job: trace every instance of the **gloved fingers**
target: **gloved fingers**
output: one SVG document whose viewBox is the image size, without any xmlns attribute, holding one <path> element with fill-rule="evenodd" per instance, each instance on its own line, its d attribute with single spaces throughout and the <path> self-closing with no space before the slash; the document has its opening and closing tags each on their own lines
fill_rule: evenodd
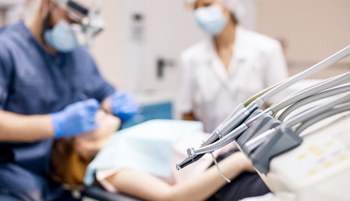
<svg viewBox="0 0 350 201">
<path fill-rule="evenodd" d="M 93 99 L 89 99 L 87 100 L 82 102 L 85 109 L 90 112 L 95 113 L 99 110 L 100 106 L 99 102 L 97 100 Z"/>
<path fill-rule="evenodd" d="M 138 108 L 136 102 L 132 97 L 132 96 L 125 92 L 121 91 L 122 92 L 116 92 L 111 98 L 111 102 L 113 114 L 117 116 L 123 121 L 127 120 L 133 117 L 138 112 Z"/>
<path fill-rule="evenodd" d="M 91 125 L 93 129 L 97 128 L 97 124 L 96 117 L 97 112 L 99 111 L 100 105 L 97 100 L 93 99 L 88 99 L 90 100 L 83 101 L 86 114 L 83 114 L 82 119 L 86 118 L 88 125 Z"/>
<path fill-rule="evenodd" d="M 99 115 L 96 115 L 96 117 L 98 125 L 98 128 L 97 129 L 90 132 L 88 132 L 82 135 L 77 136 L 76 139 L 78 141 L 94 141 L 98 140 L 102 138 L 109 138 L 119 127 L 121 122 L 120 121 L 117 117 L 107 114 L 106 114 L 102 116 L 104 117 L 97 117 Z M 97 118 L 101 118 L 99 119 L 97 119 Z"/>
<path fill-rule="evenodd" d="M 122 104 L 124 104 L 126 102 L 135 103 L 135 102 L 132 96 L 129 94 L 123 91 L 119 92 L 117 92 L 113 95 L 112 95 L 111 99 L 112 97 L 112 102 L 119 105 Z"/>
<path fill-rule="evenodd" d="M 86 122 L 86 126 L 85 128 L 82 132 L 76 133 L 79 135 L 84 133 L 93 131 L 99 128 L 99 127 L 98 123 L 94 120 L 90 120 L 89 122 Z"/>
<path fill-rule="evenodd" d="M 54 129 L 54 133 L 56 138 L 66 137 L 70 137 L 78 135 L 95 130 L 98 126 L 95 116 L 100 106 L 97 100 L 93 99 L 87 100 L 71 104 L 61 111 L 51 115 L 53 122 Z"/>
<path fill-rule="evenodd" d="M 90 113 L 92 114 L 88 114 L 86 117 L 82 117 L 81 124 L 84 125 L 85 125 L 84 133 L 87 132 L 89 132 L 95 130 L 99 127 L 98 123 L 95 117 L 95 113 Z"/>
<path fill-rule="evenodd" d="M 79 153 L 92 156 L 96 154 L 108 141 L 112 136 L 115 130 L 119 127 L 121 121 L 117 118 L 111 115 L 106 115 L 101 119 L 99 120 L 100 124 L 100 127 L 94 131 L 76 137 L 74 147 Z"/>
</svg>

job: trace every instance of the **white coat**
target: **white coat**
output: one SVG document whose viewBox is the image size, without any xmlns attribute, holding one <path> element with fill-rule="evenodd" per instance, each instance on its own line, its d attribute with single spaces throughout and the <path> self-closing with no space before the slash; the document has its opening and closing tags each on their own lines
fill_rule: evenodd
<svg viewBox="0 0 350 201">
<path fill-rule="evenodd" d="M 181 67 L 179 92 L 176 107 L 178 114 L 193 112 L 196 118 L 203 122 L 205 131 L 212 132 L 221 122 L 237 105 L 263 89 L 287 78 L 288 74 L 284 55 L 280 43 L 272 38 L 247 30 L 241 27 L 237 27 L 236 32 L 236 38 L 233 47 L 233 55 L 227 71 L 217 54 L 213 42 L 209 38 L 191 47 L 182 54 L 181 59 Z"/>
</svg>

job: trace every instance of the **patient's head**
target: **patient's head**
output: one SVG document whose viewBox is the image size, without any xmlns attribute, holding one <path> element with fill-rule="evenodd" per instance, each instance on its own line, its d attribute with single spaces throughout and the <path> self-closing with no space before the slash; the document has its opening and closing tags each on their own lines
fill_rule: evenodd
<svg viewBox="0 0 350 201">
<path fill-rule="evenodd" d="M 53 146 L 51 157 L 51 174 L 53 179 L 61 183 L 67 184 L 72 187 L 81 186 L 83 183 L 83 179 L 85 172 L 87 166 L 98 152 L 106 143 L 112 135 L 118 128 L 120 124 L 120 120 L 113 116 L 102 111 L 99 111 L 96 116 L 99 126 L 97 130 L 72 138 L 66 138 L 60 139 L 55 142 Z"/>
<path fill-rule="evenodd" d="M 95 156 L 98 151 L 102 148 L 112 135 L 119 127 L 120 125 L 120 120 L 114 116 L 111 115 L 106 113 L 101 110 L 96 115 L 97 121 L 99 126 L 97 130 L 92 132 L 86 133 L 86 134 L 75 137 L 74 144 L 74 149 L 81 155 L 87 158 L 90 158 Z"/>
</svg>

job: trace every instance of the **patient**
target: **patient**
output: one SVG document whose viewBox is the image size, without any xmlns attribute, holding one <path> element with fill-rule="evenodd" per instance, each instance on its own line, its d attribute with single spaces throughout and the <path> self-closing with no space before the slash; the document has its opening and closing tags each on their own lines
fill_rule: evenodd
<svg viewBox="0 0 350 201">
<path fill-rule="evenodd" d="M 146 172 L 125 168 L 111 173 L 105 178 L 104 182 L 108 182 L 117 191 L 143 200 L 158 201 L 186 201 L 219 200 L 237 200 L 245 197 L 263 195 L 269 191 L 266 187 L 259 179 L 257 175 L 254 179 L 243 176 L 245 172 L 254 172 L 254 169 L 250 162 L 244 155 L 239 152 L 235 152 L 219 162 L 221 170 L 225 176 L 233 181 L 229 184 L 219 175 L 215 166 L 210 167 L 205 170 L 195 177 L 183 181 L 179 183 L 155 176 Z M 104 143 L 119 126 L 119 121 L 114 117 L 100 112 L 97 116 L 99 121 L 109 122 L 110 127 L 101 128 L 95 132 L 91 133 L 71 139 L 60 140 L 55 143 L 52 158 L 53 176 L 59 182 L 64 183 L 72 187 L 77 187 L 83 185 L 83 179 L 87 166 L 96 153 L 86 153 L 83 151 L 85 146 L 94 146 L 98 147 L 98 143 Z M 62 165 L 62 161 L 67 161 L 68 164 Z M 246 180 L 245 184 L 241 186 L 242 180 Z M 188 166 L 189 170 L 197 166 Z M 240 196 L 232 195 L 233 194 L 241 194 Z M 221 194 L 232 194 L 228 196 Z M 234 179 L 237 178 L 237 183 Z M 251 173 L 246 174 L 254 175 Z"/>
</svg>

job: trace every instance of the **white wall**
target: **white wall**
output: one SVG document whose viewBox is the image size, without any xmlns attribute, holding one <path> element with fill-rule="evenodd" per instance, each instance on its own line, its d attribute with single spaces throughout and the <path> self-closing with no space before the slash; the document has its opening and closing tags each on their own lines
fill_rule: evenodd
<svg viewBox="0 0 350 201">
<path fill-rule="evenodd" d="M 184 9 L 182 0 L 104 0 L 103 13 L 107 27 L 106 31 L 101 36 L 97 38 L 96 45 L 93 50 L 102 71 L 108 80 L 121 88 L 136 92 L 164 90 L 173 91 L 177 84 L 176 79 L 178 71 L 178 57 L 183 50 L 203 37 L 195 25 L 191 11 Z M 256 11 L 255 30 L 276 38 L 285 40 L 287 44 L 287 56 L 293 74 L 311 65 L 344 47 L 350 43 L 350 28 L 349 24 L 350 16 L 350 0 L 255 0 L 256 5 L 251 4 L 252 0 L 248 1 Z M 156 60 L 159 56 L 175 61 L 175 67 L 165 68 L 165 77 L 161 79 L 156 79 Z M 138 25 L 133 23 L 132 16 L 135 12 L 144 15 L 144 23 L 139 26 L 144 31 L 140 38 L 135 38 L 133 32 Z M 341 66 L 332 72 L 327 71 L 323 77 L 349 69 Z"/>
<path fill-rule="evenodd" d="M 257 31 L 264 33 L 273 37 L 285 40 L 287 44 L 287 57 L 292 65 L 292 71 L 300 71 L 302 67 L 306 67 L 324 58 L 350 44 L 350 28 L 349 24 L 350 18 L 350 11 L 349 13 L 350 4 L 350 0 L 262 0 L 257 0 L 257 14 L 256 25 Z M 345 66 L 341 65 L 338 67 L 344 70 Z M 347 67 L 345 70 L 350 70 Z"/>
<path fill-rule="evenodd" d="M 178 68 L 178 58 L 181 52 L 186 48 L 198 41 L 202 38 L 201 32 L 196 27 L 191 11 L 184 9 L 183 1 L 165 0 L 128 0 L 123 2 L 123 25 L 122 29 L 123 35 L 123 54 L 124 58 L 123 67 L 125 74 L 123 82 L 128 90 L 141 91 L 150 91 L 155 90 L 174 89 L 176 83 Z M 132 14 L 139 13 L 144 16 L 143 28 L 143 34 L 140 39 L 134 39 L 132 33 L 133 27 Z M 157 58 L 164 58 L 174 62 L 174 66 L 165 68 L 164 77 L 159 80 L 156 76 L 156 66 Z"/>
<path fill-rule="evenodd" d="M 31 14 L 32 10 L 31 6 L 33 5 L 36 0 L 10 0 L 12 1 L 6 0 L 0 0 L 0 25 L 8 24 L 13 24 L 22 19 L 27 17 Z"/>
<path fill-rule="evenodd" d="M 156 90 L 160 87 L 173 89 L 176 83 L 175 79 L 177 74 L 177 59 L 182 50 L 199 40 L 203 36 L 196 26 L 193 20 L 192 12 L 183 8 L 183 0 L 103 0 L 103 16 L 106 23 L 106 31 L 98 37 L 92 51 L 100 65 L 100 69 L 107 79 L 117 86 L 134 91 Z M 287 44 L 287 57 L 293 72 L 298 71 L 322 59 L 350 43 L 350 28 L 349 24 L 350 16 L 350 0 L 255 0 L 256 5 L 252 4 L 253 0 L 245 2 L 253 7 L 248 10 L 250 16 L 256 15 L 256 19 L 252 21 L 256 30 L 276 38 L 285 40 Z M 144 34 L 141 41 L 132 39 L 133 24 L 131 18 L 134 13 L 140 13 L 145 15 Z M 175 66 L 165 69 L 165 76 L 163 80 L 156 79 L 156 57 L 162 57 L 176 61 Z M 255 9 L 257 14 L 251 11 Z M 342 64 L 339 68 L 344 69 Z"/>
<path fill-rule="evenodd" d="M 122 51 L 122 43 L 121 39 L 122 31 L 122 0 L 104 0 L 102 6 L 102 16 L 104 21 L 106 25 L 106 29 L 97 37 L 93 47 L 92 52 L 99 66 L 102 73 L 110 82 L 116 86 L 121 85 L 122 71 L 121 67 L 123 62 Z"/>
<path fill-rule="evenodd" d="M 197 28 L 194 21 L 191 10 L 185 10 L 183 1 L 165 0 L 105 0 L 103 3 L 103 15 L 107 29 L 102 35 L 98 37 L 92 51 L 96 58 L 104 75 L 114 84 L 121 88 L 137 93 L 165 90 L 174 93 L 177 84 L 178 64 L 178 59 L 182 51 L 202 38 L 203 34 Z M 157 58 L 164 58 L 172 61 L 174 65 L 170 67 L 165 67 L 164 76 L 161 80 L 156 77 L 156 66 Z M 144 18 L 142 24 L 137 24 L 133 19 L 133 14 L 141 14 Z M 144 31 L 139 35 L 135 34 L 135 30 L 139 30 Z"/>
</svg>

